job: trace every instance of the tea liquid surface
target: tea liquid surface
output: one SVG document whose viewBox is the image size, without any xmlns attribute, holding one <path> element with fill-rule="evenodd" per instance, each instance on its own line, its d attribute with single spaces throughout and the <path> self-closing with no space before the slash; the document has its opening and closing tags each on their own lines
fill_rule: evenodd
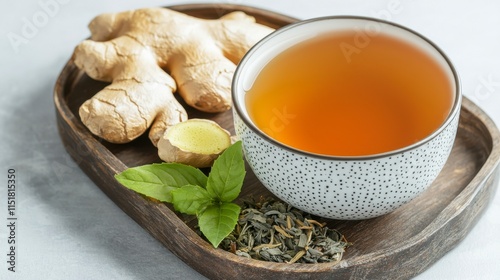
<svg viewBox="0 0 500 280">
<path fill-rule="evenodd" d="M 378 154 L 405 147 L 425 138 L 439 128 L 449 114 L 454 100 L 453 90 L 446 74 L 434 60 L 420 50 L 407 43 L 395 38 L 380 34 L 369 38 L 369 42 L 362 47 L 356 46 L 354 31 L 324 35 L 300 43 L 284 51 L 268 63 L 262 70 L 246 95 L 247 108 L 251 118 L 260 129 L 278 141 L 298 149 L 319 154 L 339 156 L 357 156 Z"/>
</svg>

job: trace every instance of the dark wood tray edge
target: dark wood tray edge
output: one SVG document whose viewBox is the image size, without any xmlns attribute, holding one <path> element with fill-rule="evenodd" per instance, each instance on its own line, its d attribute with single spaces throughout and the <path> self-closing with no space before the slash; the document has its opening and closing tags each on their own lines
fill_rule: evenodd
<svg viewBox="0 0 500 280">
<path fill-rule="evenodd" d="M 421 254 L 424 259 L 431 254 L 438 254 L 439 257 L 428 258 L 436 260 L 455 246 L 470 230 L 488 203 L 478 203 L 490 199 L 498 182 L 498 163 L 500 155 L 500 137 L 497 129 L 492 120 L 465 97 L 462 110 L 479 119 L 484 125 L 483 132 L 491 141 L 491 152 L 480 171 L 458 197 L 442 211 L 439 217 L 420 234 L 405 243 L 348 261 L 342 261 L 339 265 L 323 264 L 312 265 L 308 264 L 273 264 L 241 258 L 221 250 L 215 250 L 188 227 L 165 205 L 153 203 L 126 189 L 114 180 L 114 175 L 127 167 L 112 154 L 95 138 L 91 136 L 70 110 L 65 102 L 64 95 L 67 80 L 79 74 L 78 70 L 70 61 L 64 68 L 56 83 L 54 97 L 58 127 L 61 138 L 67 151 L 85 172 L 120 208 L 141 225 L 145 218 L 141 216 L 145 208 L 156 208 L 158 215 L 147 219 L 158 220 L 166 226 L 177 228 L 178 236 L 167 236 L 153 228 L 144 228 L 179 257 L 195 269 L 199 270 L 198 256 L 190 248 L 203 249 L 201 254 L 209 254 L 213 256 L 212 260 L 214 267 L 223 262 L 232 269 L 220 275 L 218 271 L 199 271 L 210 278 L 229 278 L 243 275 L 248 267 L 256 268 L 261 272 L 251 276 L 285 278 L 301 274 L 316 278 L 330 278 L 331 276 L 348 277 L 356 275 L 369 277 L 372 273 L 366 267 L 366 262 L 371 262 L 370 267 L 380 266 L 388 255 L 395 254 L 402 256 L 401 261 L 408 259 L 408 255 Z M 100 158 L 103 163 L 118 168 L 107 173 L 102 173 L 103 168 L 87 159 L 100 154 L 105 156 Z M 409 275 L 400 275 L 402 279 L 416 275 L 429 266 L 431 262 L 413 263 L 416 273 Z M 424 240 L 429 246 L 427 251 L 413 252 L 412 245 L 418 240 Z M 479 206 L 475 207 L 467 207 L 456 211 L 451 208 L 464 202 L 465 201 Z M 223 9 L 244 10 L 248 7 L 235 5 L 220 4 Z M 449 236 L 451 231 L 455 234 L 444 244 L 439 240 L 441 235 Z M 195 6 L 201 9 L 206 8 L 202 5 L 181 5 L 182 9 L 189 9 Z M 442 224 L 438 231 L 428 231 L 437 224 Z M 129 196 L 136 196 L 136 200 L 131 204 Z M 390 265 L 386 275 L 392 275 Z M 206 262 L 203 267 L 209 266 Z M 77 143 L 83 141 L 84 145 Z M 392 250 L 397 246 L 397 251 Z"/>
<path fill-rule="evenodd" d="M 461 119 L 468 118 L 477 118 L 483 126 L 477 128 L 481 133 L 483 138 L 489 140 L 488 142 L 490 152 L 482 167 L 472 180 L 461 192 L 423 231 L 409 239 L 403 245 L 398 244 L 382 250 L 356 258 L 351 261 L 347 262 L 346 266 L 354 267 L 378 260 L 383 261 L 385 257 L 391 254 L 398 254 L 400 262 L 399 266 L 409 268 L 404 271 L 398 270 L 392 271 L 399 274 L 398 279 L 407 279 L 419 274 L 451 250 L 469 233 L 489 204 L 495 193 L 500 181 L 500 133 L 494 122 L 483 111 L 467 98 L 463 96 Z M 426 244 L 426 251 L 415 251 L 412 244 Z"/>
</svg>

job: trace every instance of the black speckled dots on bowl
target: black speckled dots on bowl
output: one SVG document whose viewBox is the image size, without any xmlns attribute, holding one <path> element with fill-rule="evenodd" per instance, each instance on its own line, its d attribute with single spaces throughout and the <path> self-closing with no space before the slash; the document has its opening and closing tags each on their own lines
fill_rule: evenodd
<svg viewBox="0 0 500 280">
<path fill-rule="evenodd" d="M 312 214 L 332 219 L 353 220 L 372 218 L 388 213 L 411 200 L 426 189 L 438 175 L 444 165 L 453 145 L 458 124 L 459 114 L 434 138 L 428 142 L 413 149 L 390 155 L 373 158 L 349 159 L 319 157 L 296 152 L 267 141 L 248 127 L 235 112 L 234 117 L 236 131 L 243 143 L 244 153 L 246 158 L 259 180 L 274 194 L 281 199 L 302 210 Z"/>
</svg>

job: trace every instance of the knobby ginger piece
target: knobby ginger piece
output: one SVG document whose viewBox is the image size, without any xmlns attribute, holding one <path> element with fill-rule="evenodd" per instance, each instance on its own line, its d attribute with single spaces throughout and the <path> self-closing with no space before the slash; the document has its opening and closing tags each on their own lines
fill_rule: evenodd
<svg viewBox="0 0 500 280">
<path fill-rule="evenodd" d="M 256 23 L 254 18 L 242 12 L 233 12 L 215 20 L 206 20 L 193 17 L 166 8 L 150 8 L 96 16 L 89 25 L 92 36 L 90 40 L 85 40 L 75 48 L 73 58 L 75 65 L 86 72 L 91 78 L 111 83 L 81 106 L 79 112 L 82 121 L 92 133 L 112 143 L 127 143 L 141 135 L 150 127 L 149 137 L 155 146 L 168 128 L 187 119 L 187 113 L 172 94 L 177 90 L 186 103 L 195 108 L 207 112 L 222 112 L 231 108 L 231 97 L 230 88 L 235 66 L 250 47 L 274 29 Z"/>
<path fill-rule="evenodd" d="M 221 127 L 214 121 L 203 119 L 191 119 L 184 122 L 171 126 L 159 141 L 158 146 L 159 157 L 166 162 L 175 162 L 189 165 L 200 168 L 212 166 L 215 159 L 226 149 L 232 144 L 230 133 Z"/>
</svg>

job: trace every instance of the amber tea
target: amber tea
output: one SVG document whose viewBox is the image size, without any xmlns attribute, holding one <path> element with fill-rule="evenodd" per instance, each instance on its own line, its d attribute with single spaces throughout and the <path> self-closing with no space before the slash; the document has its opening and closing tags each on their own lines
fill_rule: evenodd
<svg viewBox="0 0 500 280">
<path fill-rule="evenodd" d="M 362 46 L 356 45 L 356 32 L 345 31 L 326 34 L 298 43 L 273 58 L 260 72 L 246 95 L 246 104 L 250 117 L 259 128 L 275 140 L 297 149 L 318 154 L 338 156 L 358 156 L 379 154 L 408 146 L 430 135 L 440 127 L 450 113 L 454 100 L 453 86 L 439 64 L 433 58 L 411 44 L 388 35 L 379 34 L 366 39 Z"/>
</svg>

